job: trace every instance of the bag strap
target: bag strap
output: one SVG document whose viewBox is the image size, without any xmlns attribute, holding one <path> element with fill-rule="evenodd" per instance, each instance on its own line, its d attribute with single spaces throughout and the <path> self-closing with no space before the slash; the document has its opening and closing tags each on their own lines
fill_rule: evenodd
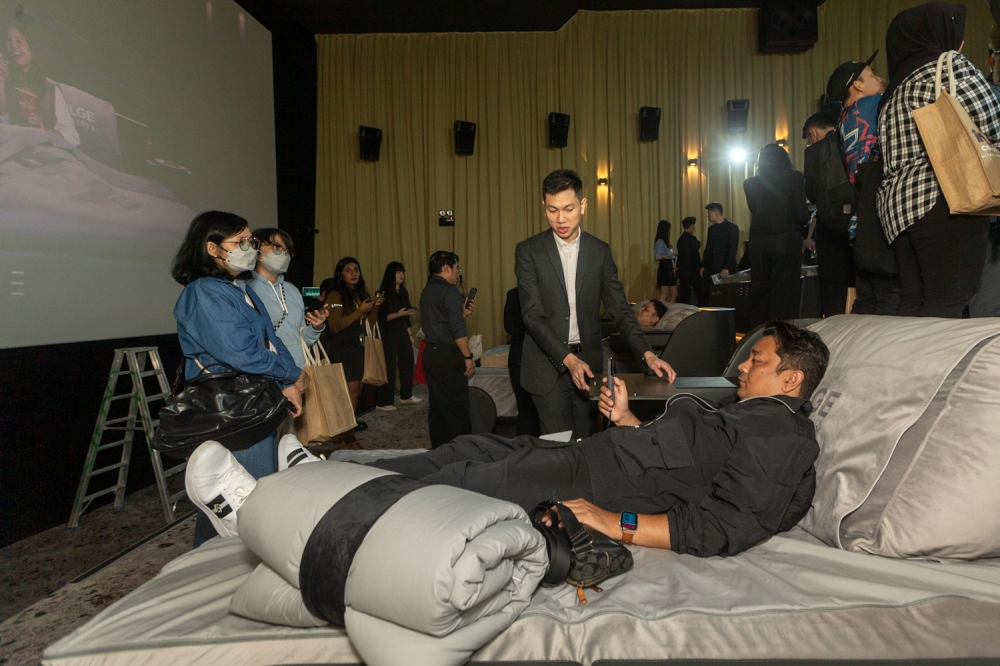
<svg viewBox="0 0 1000 666">
<path fill-rule="evenodd" d="M 310 348 L 306 343 L 301 333 L 305 329 L 305 325 L 300 329 L 299 336 L 300 342 L 307 366 L 313 366 L 330 365 L 331 362 L 326 351 L 322 344 L 318 341 Z"/>
<path fill-rule="evenodd" d="M 942 77 L 945 63 L 947 63 L 947 67 L 949 79 L 949 93 L 951 97 L 956 97 L 956 84 L 953 66 L 953 59 L 956 51 L 948 51 L 940 55 L 937 62 L 935 81 L 935 99 L 940 96 L 942 88 Z"/>
<path fill-rule="evenodd" d="M 366 331 L 368 337 L 374 337 L 378 339 L 382 338 L 378 322 L 376 322 L 374 326 L 371 325 L 367 317 L 364 317 L 365 321 Z"/>
</svg>

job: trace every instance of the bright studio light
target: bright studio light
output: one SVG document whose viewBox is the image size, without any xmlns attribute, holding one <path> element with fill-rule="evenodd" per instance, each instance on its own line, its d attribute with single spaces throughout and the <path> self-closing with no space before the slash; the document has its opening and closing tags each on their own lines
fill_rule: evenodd
<svg viewBox="0 0 1000 666">
<path fill-rule="evenodd" d="M 746 151 L 741 148 L 733 148 L 730 153 L 730 158 L 732 162 L 736 163 L 740 163 L 746 161 Z"/>
</svg>

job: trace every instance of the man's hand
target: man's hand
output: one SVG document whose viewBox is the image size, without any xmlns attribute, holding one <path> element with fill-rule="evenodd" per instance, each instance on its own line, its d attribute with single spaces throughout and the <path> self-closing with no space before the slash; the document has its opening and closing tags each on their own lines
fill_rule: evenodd
<svg viewBox="0 0 1000 666">
<path fill-rule="evenodd" d="M 605 376 L 605 385 L 601 389 L 598 404 L 601 414 L 615 424 L 624 426 L 642 424 L 630 411 L 626 383 L 621 379 L 615 376 L 614 383 L 615 391 L 614 400 L 611 399 L 611 392 L 607 384 L 607 379 Z"/>
<path fill-rule="evenodd" d="M 728 269 L 722 269 L 720 272 L 721 277 L 726 277 L 730 274 L 729 273 Z"/>
<path fill-rule="evenodd" d="M 593 378 L 594 374 L 587 363 L 571 352 L 563 360 L 563 365 L 569 370 L 574 383 L 577 388 L 581 390 L 589 390 L 589 379 Z"/>
<path fill-rule="evenodd" d="M 465 376 L 471 376 L 474 372 L 476 367 L 474 359 L 465 359 Z"/>
<path fill-rule="evenodd" d="M 700 267 L 702 268 L 699 268 L 699 275 L 702 277 L 704 277 L 704 267 Z"/>
<path fill-rule="evenodd" d="M 584 525 L 616 540 L 621 539 L 620 520 L 620 515 L 601 509 L 587 500 L 581 499 L 575 499 L 559 503 L 570 509 L 579 521 Z M 551 527 L 553 520 L 552 511 L 557 513 L 560 505 L 556 505 L 553 510 L 544 514 L 541 520 L 546 526 Z"/>
<path fill-rule="evenodd" d="M 463 307 L 463 317 L 467 318 L 469 316 L 474 312 L 476 307 L 476 302 L 474 298 L 470 303 L 468 307 Z"/>
<path fill-rule="evenodd" d="M 302 411 L 302 397 L 301 393 L 295 384 L 294 384 L 282 390 L 282 394 L 287 398 L 291 406 L 290 412 L 293 417 L 297 417 L 301 415 Z"/>
<path fill-rule="evenodd" d="M 329 314 L 329 310 L 325 308 L 320 308 L 320 309 L 304 313 L 304 317 L 307 323 L 315 329 L 320 330 L 324 326 Z"/>
<path fill-rule="evenodd" d="M 658 357 L 651 351 L 644 353 L 644 360 L 646 364 L 658 377 L 662 377 L 666 376 L 672 384 L 675 380 L 677 375 L 673 368 L 669 364 Z"/>
</svg>

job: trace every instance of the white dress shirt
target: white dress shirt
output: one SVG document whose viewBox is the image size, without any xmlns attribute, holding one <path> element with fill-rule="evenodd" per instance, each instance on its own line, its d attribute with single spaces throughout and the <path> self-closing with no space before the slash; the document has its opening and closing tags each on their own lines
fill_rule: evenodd
<svg viewBox="0 0 1000 666">
<path fill-rule="evenodd" d="M 568 344 L 575 344 L 580 343 L 580 337 L 576 306 L 576 288 L 575 284 L 582 231 L 578 232 L 577 236 L 572 242 L 566 242 L 553 232 L 563 270 L 567 293 L 570 314 L 569 319 L 569 325 Z"/>
</svg>

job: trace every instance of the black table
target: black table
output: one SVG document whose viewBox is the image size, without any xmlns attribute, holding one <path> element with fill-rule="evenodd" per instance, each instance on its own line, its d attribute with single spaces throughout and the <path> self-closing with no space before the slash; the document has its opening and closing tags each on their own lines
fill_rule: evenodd
<svg viewBox="0 0 1000 666">
<path fill-rule="evenodd" d="M 617 375 L 626 385 L 630 409 L 639 419 L 646 420 L 661 413 L 667 400 L 678 393 L 689 393 L 713 402 L 717 402 L 736 393 L 737 385 L 726 377 L 680 377 L 672 384 L 664 378 L 642 374 L 624 373 Z M 603 374 L 591 381 L 590 400 L 596 405 L 604 379 Z"/>
</svg>

